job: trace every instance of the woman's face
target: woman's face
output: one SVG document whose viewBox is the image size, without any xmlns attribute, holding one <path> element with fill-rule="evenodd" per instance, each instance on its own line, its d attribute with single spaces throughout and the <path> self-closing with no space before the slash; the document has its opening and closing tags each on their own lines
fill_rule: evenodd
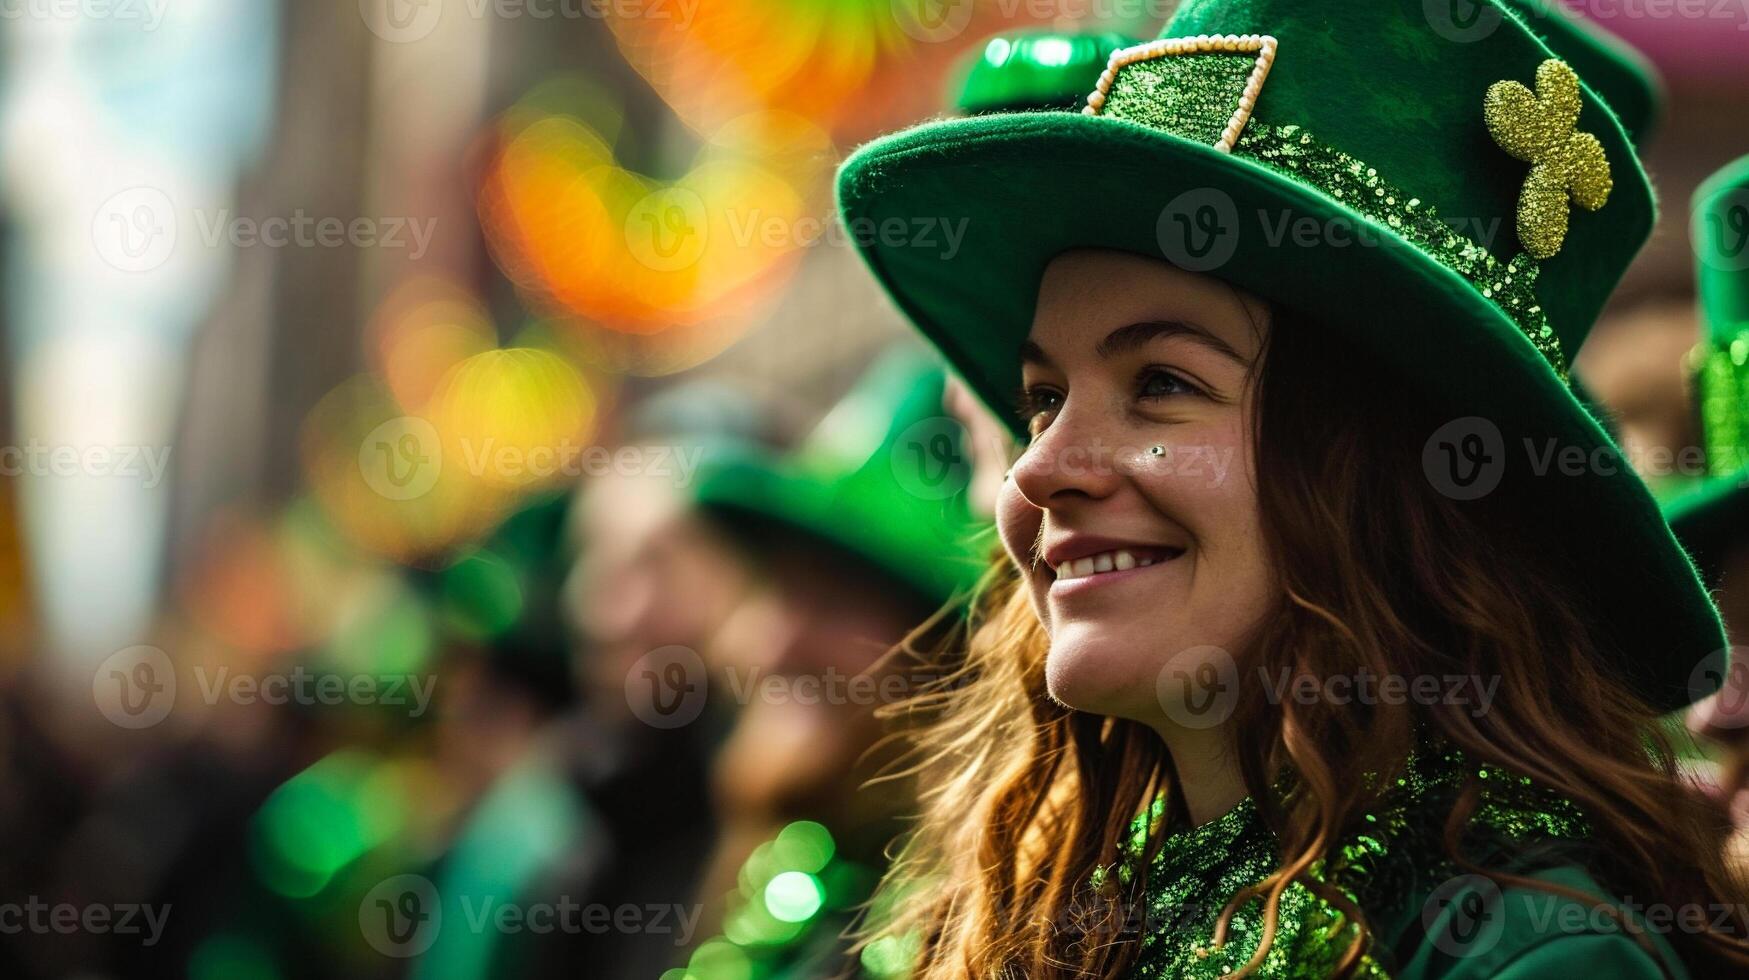
<svg viewBox="0 0 1749 980">
<path fill-rule="evenodd" d="M 1033 437 L 1000 494 L 998 520 L 1005 547 L 1025 575 L 1033 605 L 1051 641 L 1045 671 L 1051 695 L 1073 708 L 1161 725 L 1183 717 L 1174 698 L 1204 699 L 1218 692 L 1177 681 L 1219 678 L 1231 683 L 1245 643 L 1272 605 L 1273 581 L 1261 540 L 1252 448 L 1252 372 L 1268 330 L 1268 308 L 1220 281 L 1133 254 L 1079 249 L 1059 255 L 1045 271 L 1030 337 L 1023 348 L 1024 410 Z"/>
</svg>

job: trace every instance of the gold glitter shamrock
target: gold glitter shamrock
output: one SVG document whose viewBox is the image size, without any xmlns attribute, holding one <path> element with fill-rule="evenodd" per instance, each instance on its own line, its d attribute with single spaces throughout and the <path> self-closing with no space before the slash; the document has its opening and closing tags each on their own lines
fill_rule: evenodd
<svg viewBox="0 0 1749 980">
<path fill-rule="evenodd" d="M 1527 253 L 1540 260 L 1554 256 L 1563 245 L 1569 218 L 1568 198 L 1590 211 L 1604 206 L 1613 185 L 1609 164 L 1598 138 L 1575 129 L 1582 104 L 1578 78 L 1566 63 L 1549 58 L 1537 68 L 1535 94 L 1515 80 L 1498 81 L 1489 87 L 1484 98 L 1484 117 L 1489 132 L 1500 147 L 1513 157 L 1533 164 L 1518 199 L 1517 234 Z"/>
</svg>

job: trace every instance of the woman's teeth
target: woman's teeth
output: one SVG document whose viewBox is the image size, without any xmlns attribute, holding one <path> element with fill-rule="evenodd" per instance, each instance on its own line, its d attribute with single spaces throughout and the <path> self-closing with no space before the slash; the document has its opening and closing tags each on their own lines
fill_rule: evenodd
<svg viewBox="0 0 1749 980">
<path fill-rule="evenodd" d="M 1149 554 L 1139 554 L 1125 549 L 1120 549 L 1062 562 L 1055 568 L 1058 580 L 1074 579 L 1109 572 L 1149 566 L 1165 559 Z"/>
</svg>

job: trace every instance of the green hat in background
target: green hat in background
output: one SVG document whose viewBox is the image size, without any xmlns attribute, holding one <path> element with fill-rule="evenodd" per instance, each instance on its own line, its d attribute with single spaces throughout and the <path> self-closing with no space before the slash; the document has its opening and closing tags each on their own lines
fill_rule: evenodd
<svg viewBox="0 0 1749 980">
<path fill-rule="evenodd" d="M 1666 513 L 1679 538 L 1687 545 L 1709 582 L 1717 583 L 1725 556 L 1735 544 L 1749 539 L 1749 157 L 1742 157 L 1703 181 L 1692 198 L 1691 235 L 1697 262 L 1697 299 L 1703 339 L 1691 354 L 1693 385 L 1701 438 L 1709 475 L 1699 486 L 1667 503 Z"/>
<path fill-rule="evenodd" d="M 970 519 L 964 495 L 970 470 L 960 424 L 942 414 L 944 370 L 931 358 L 917 351 L 894 351 L 879 359 L 792 453 L 780 458 L 755 450 L 717 455 L 701 475 L 695 497 L 700 507 L 728 525 L 756 533 L 772 523 L 864 560 L 931 602 L 943 603 L 974 583 L 987 563 L 979 540 L 988 527 Z"/>
<path fill-rule="evenodd" d="M 1053 109 L 1062 110 L 1078 109 L 1115 51 L 1138 43 L 1137 39 L 1115 33 L 1085 34 L 1039 31 L 1027 31 L 994 35 L 962 64 L 954 76 L 961 80 L 951 104 L 963 115 L 978 115 L 987 113 Z"/>
<path fill-rule="evenodd" d="M 839 208 L 852 228 L 923 215 L 965 226 L 961 247 L 952 256 L 894 239 L 857 241 L 859 252 L 894 301 L 988 404 L 1012 421 L 1024 341 L 1045 265 L 1065 250 L 1093 246 L 1151 256 L 1228 281 L 1375 351 L 1387 366 L 1417 379 L 1433 402 L 1492 421 L 1504 434 L 1505 473 L 1515 491 L 1538 497 L 1578 579 L 1591 584 L 1630 656 L 1617 666 L 1654 705 L 1674 709 L 1710 692 L 1691 689 L 1694 666 L 1724 645 L 1717 613 L 1644 484 L 1624 467 L 1588 467 L 1573 476 L 1536 471 L 1522 440 L 1600 458 L 1618 451 L 1565 384 L 1566 365 L 1655 222 L 1653 192 L 1616 114 L 1516 16 L 1477 37 L 1434 19 L 1416 0 L 1185 0 L 1159 40 L 1115 55 L 1082 113 L 1002 113 L 926 124 L 862 146 L 839 172 Z M 1297 237 L 1277 230 L 1307 220 L 1317 234 Z"/>
<path fill-rule="evenodd" d="M 1593 90 L 1616 115 L 1626 133 L 1636 146 L 1646 143 L 1661 118 L 1664 99 L 1664 84 L 1654 64 L 1635 48 L 1558 0 L 1502 0 L 1502 6 L 1516 15 L 1558 57 L 1571 65 L 1585 86 Z"/>
</svg>

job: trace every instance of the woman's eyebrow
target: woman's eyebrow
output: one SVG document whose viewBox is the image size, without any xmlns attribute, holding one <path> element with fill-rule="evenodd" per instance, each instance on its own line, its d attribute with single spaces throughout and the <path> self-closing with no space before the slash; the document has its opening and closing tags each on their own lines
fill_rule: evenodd
<svg viewBox="0 0 1749 980">
<path fill-rule="evenodd" d="M 1172 336 L 1183 336 L 1198 342 L 1244 366 L 1247 362 L 1232 346 L 1203 327 L 1181 321 L 1167 320 L 1134 323 L 1114 330 L 1097 345 L 1096 351 L 1103 359 L 1132 351 L 1157 338 Z"/>
<path fill-rule="evenodd" d="M 1030 340 L 1022 341 L 1019 352 L 1022 364 L 1029 364 L 1044 367 L 1050 366 L 1051 362 L 1040 346 Z"/>
</svg>

